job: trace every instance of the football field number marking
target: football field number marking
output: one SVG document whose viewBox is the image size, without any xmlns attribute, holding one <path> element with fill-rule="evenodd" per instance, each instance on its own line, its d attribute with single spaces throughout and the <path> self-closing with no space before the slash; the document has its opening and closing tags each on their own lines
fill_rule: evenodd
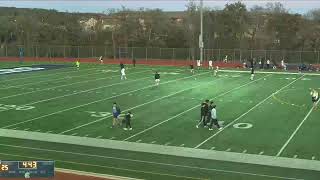
<svg viewBox="0 0 320 180">
<path fill-rule="evenodd" d="M 90 115 L 91 113 L 91 117 L 104 117 L 109 116 L 112 114 L 109 112 L 99 112 L 91 111 L 87 111 Z"/>
<path fill-rule="evenodd" d="M 253 125 L 249 123 L 236 123 L 238 124 L 234 124 L 233 127 L 239 129 L 248 129 L 253 127 Z"/>
<path fill-rule="evenodd" d="M 20 106 L 18 105 L 14 105 L 0 104 L 0 110 L 9 110 L 11 109 L 19 111 L 23 111 L 30 110 L 36 108 L 33 106 L 28 106 L 24 105 Z"/>
</svg>

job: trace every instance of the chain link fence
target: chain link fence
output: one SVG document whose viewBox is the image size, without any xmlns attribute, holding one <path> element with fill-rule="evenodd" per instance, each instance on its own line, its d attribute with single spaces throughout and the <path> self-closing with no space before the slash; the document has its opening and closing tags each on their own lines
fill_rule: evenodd
<svg viewBox="0 0 320 180">
<path fill-rule="evenodd" d="M 53 58 L 57 57 L 76 58 L 95 58 L 101 56 L 107 59 L 113 59 L 124 58 L 133 59 L 131 58 L 150 60 L 179 60 L 183 61 L 200 59 L 200 50 L 197 48 L 169 48 L 147 47 L 119 47 L 115 48 L 111 46 L 68 46 L 64 45 L 60 46 L 56 45 L 34 45 L 30 46 L 8 45 L 0 46 L 0 57 L 16 57 L 20 56 L 20 49 L 23 49 L 23 56 L 28 57 L 44 57 Z M 251 50 L 229 49 L 204 49 L 204 60 L 207 61 L 211 59 L 215 61 L 242 62 L 249 60 L 250 58 L 254 58 L 259 61 L 260 60 L 264 61 L 269 60 L 276 64 L 284 59 L 286 63 L 299 64 L 299 63 L 310 64 L 320 64 L 320 55 L 319 51 L 294 51 L 272 50 Z"/>
</svg>

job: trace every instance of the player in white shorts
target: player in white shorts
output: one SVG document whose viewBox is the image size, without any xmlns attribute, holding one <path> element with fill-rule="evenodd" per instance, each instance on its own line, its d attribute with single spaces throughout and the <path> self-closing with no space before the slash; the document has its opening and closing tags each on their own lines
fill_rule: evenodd
<svg viewBox="0 0 320 180">
<path fill-rule="evenodd" d="M 201 61 L 199 60 L 197 60 L 197 68 L 200 69 L 201 63 Z"/>
<path fill-rule="evenodd" d="M 311 89 L 311 93 L 310 94 L 312 98 L 313 105 L 314 111 L 316 108 L 316 106 L 319 100 L 319 91 L 318 93 L 315 89 Z"/>
<path fill-rule="evenodd" d="M 155 74 L 155 85 L 158 86 L 160 82 L 160 75 L 157 71 Z"/>
<path fill-rule="evenodd" d="M 103 57 L 101 55 L 99 58 L 100 64 L 103 64 Z"/>
<path fill-rule="evenodd" d="M 283 59 L 281 62 L 282 69 L 283 68 L 284 70 L 288 70 L 287 69 L 286 65 Z"/>
<path fill-rule="evenodd" d="M 125 72 L 125 68 L 122 68 L 121 71 L 121 80 L 126 79 L 127 79 L 126 76 Z"/>
<path fill-rule="evenodd" d="M 214 71 L 214 76 L 217 76 L 217 74 L 219 71 L 219 66 L 216 66 L 216 69 Z"/>
<path fill-rule="evenodd" d="M 213 61 L 211 60 L 209 60 L 209 69 L 213 69 Z"/>
</svg>

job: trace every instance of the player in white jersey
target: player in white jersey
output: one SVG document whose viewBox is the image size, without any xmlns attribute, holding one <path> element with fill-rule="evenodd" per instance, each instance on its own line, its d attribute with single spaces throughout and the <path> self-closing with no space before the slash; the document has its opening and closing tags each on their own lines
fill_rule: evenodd
<svg viewBox="0 0 320 180">
<path fill-rule="evenodd" d="M 228 55 L 226 55 L 223 62 L 227 63 L 228 61 Z"/>
<path fill-rule="evenodd" d="M 213 69 L 213 61 L 211 60 L 209 60 L 209 69 Z"/>
<path fill-rule="evenodd" d="M 219 71 L 219 66 L 216 66 L 216 69 L 214 71 L 214 76 L 217 76 L 217 74 Z"/>
<path fill-rule="evenodd" d="M 314 109 L 316 109 L 317 102 L 319 101 L 319 91 L 318 93 L 315 89 L 311 89 L 311 93 L 310 94 L 312 98 L 313 106 Z"/>
<path fill-rule="evenodd" d="M 101 55 L 99 58 L 100 64 L 103 64 L 103 57 Z"/>
<path fill-rule="evenodd" d="M 285 64 L 284 60 L 281 60 L 281 67 L 285 70 L 287 70 L 286 64 Z"/>
<path fill-rule="evenodd" d="M 197 68 L 200 69 L 201 63 L 201 61 L 199 60 L 197 60 Z"/>
<path fill-rule="evenodd" d="M 125 68 L 122 68 L 121 71 L 121 80 L 126 79 L 127 79 L 126 76 L 125 72 Z"/>
</svg>

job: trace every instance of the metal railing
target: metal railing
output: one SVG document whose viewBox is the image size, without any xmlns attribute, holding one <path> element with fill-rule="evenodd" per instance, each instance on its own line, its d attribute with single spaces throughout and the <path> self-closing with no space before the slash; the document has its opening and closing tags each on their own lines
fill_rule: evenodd
<svg viewBox="0 0 320 180">
<path fill-rule="evenodd" d="M 84 58 L 89 58 L 102 56 L 106 58 L 114 58 L 116 59 L 121 58 L 155 60 L 194 60 L 199 59 L 200 52 L 198 48 L 169 48 L 147 47 L 118 47 L 114 49 L 112 46 L 79 46 L 57 45 L 33 45 L 29 46 L 13 45 L 5 45 L 0 47 L 0 56 L 5 57 L 15 57 L 20 56 L 20 49 L 23 48 L 23 57 L 46 57 L 50 58 L 61 57 Z M 254 50 L 232 49 L 204 49 L 204 60 L 206 61 L 210 59 L 217 61 L 223 61 L 227 57 L 227 62 L 241 62 L 252 58 L 268 60 L 275 62 L 279 62 L 283 59 L 288 63 L 320 64 L 320 55 L 319 51 L 296 51 L 274 50 Z"/>
</svg>

